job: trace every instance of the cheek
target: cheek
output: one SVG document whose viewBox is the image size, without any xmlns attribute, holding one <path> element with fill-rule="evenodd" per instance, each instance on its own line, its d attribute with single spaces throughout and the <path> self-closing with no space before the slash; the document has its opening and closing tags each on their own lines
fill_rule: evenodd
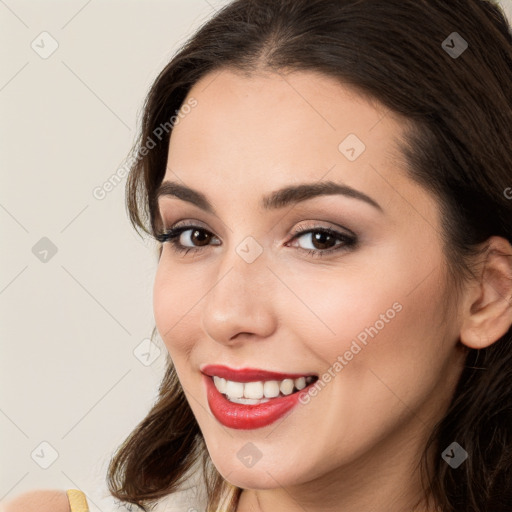
<svg viewBox="0 0 512 512">
<path fill-rule="evenodd" d="M 156 273 L 153 288 L 153 308 L 156 327 L 169 352 L 173 358 L 181 352 L 190 350 L 192 337 L 199 324 L 197 318 L 198 302 L 202 294 L 195 283 L 199 282 L 189 274 L 177 271 L 170 265 L 161 260 Z"/>
<path fill-rule="evenodd" d="M 324 274 L 316 272 L 310 274 L 302 273 L 293 279 L 287 277 L 286 282 L 300 300 L 287 294 L 287 307 L 281 308 L 287 319 L 287 325 L 294 326 L 298 338 L 308 344 L 312 350 L 322 355 L 322 360 L 333 363 L 338 355 L 342 355 L 351 347 L 353 340 L 359 340 L 360 345 L 373 338 L 382 338 L 384 333 L 389 330 L 389 325 L 398 322 L 404 294 L 401 290 L 402 283 L 386 282 L 384 276 L 389 275 L 374 266 L 370 272 L 348 266 L 340 269 L 326 268 Z"/>
<path fill-rule="evenodd" d="M 303 340 L 313 357 L 325 365 L 323 370 L 345 375 L 342 382 L 371 396 L 376 396 L 374 387 L 380 387 L 384 394 L 391 393 L 377 377 L 381 377 L 394 386 L 408 397 L 432 388 L 440 377 L 453 348 L 454 329 L 442 322 L 444 285 L 441 254 L 425 251 L 416 255 L 412 266 L 410 254 L 395 246 L 372 260 L 373 265 L 361 263 L 366 271 L 346 265 L 339 273 L 330 268 L 322 275 L 307 276 L 303 274 L 293 279 L 286 279 L 289 286 L 304 303 L 297 301 L 289 302 L 285 323 L 296 326 L 297 338 Z"/>
</svg>

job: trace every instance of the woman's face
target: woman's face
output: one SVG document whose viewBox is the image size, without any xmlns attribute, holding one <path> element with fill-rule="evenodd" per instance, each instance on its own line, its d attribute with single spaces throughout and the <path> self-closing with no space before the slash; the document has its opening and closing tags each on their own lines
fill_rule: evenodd
<svg viewBox="0 0 512 512">
<path fill-rule="evenodd" d="M 456 307 L 446 309 L 444 299 L 453 300 L 441 243 L 440 213 L 435 198 L 408 177 L 394 145 L 402 133 L 402 123 L 378 103 L 370 103 L 329 77 L 309 72 L 245 76 L 226 70 L 206 76 L 188 93 L 198 103 L 173 129 L 164 181 L 190 188 L 208 200 L 211 212 L 192 195 L 160 194 L 158 203 L 163 229 L 194 225 L 173 240 L 191 252 L 178 252 L 165 241 L 154 284 L 154 311 L 157 328 L 171 356 L 188 401 L 203 434 L 212 459 L 222 476 L 238 487 L 256 489 L 284 487 L 337 476 L 366 478 L 379 468 L 409 477 L 434 423 L 443 415 L 463 363 L 457 344 L 460 326 Z M 283 193 L 274 201 L 264 200 L 279 190 L 306 185 L 317 187 L 330 183 L 341 188 L 326 195 Z M 250 368 L 285 374 L 282 379 L 271 375 L 226 373 L 206 365 L 221 365 L 237 370 Z M 262 405 L 233 404 L 237 396 L 261 396 L 262 389 L 268 401 Z M 234 382 L 219 383 L 222 395 L 203 371 Z M 300 376 L 318 375 L 318 381 L 305 388 Z"/>
</svg>

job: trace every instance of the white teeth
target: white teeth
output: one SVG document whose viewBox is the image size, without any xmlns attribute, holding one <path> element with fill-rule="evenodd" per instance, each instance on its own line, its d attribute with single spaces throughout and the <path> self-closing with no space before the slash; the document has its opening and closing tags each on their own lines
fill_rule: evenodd
<svg viewBox="0 0 512 512">
<path fill-rule="evenodd" d="M 248 382 L 244 384 L 244 390 L 243 394 L 245 398 L 252 399 L 261 399 L 264 394 L 264 387 L 261 381 L 255 382 Z"/>
<path fill-rule="evenodd" d="M 299 390 L 303 389 L 306 385 L 306 379 L 303 377 L 301 377 L 295 380 L 295 387 Z"/>
<path fill-rule="evenodd" d="M 244 384 L 239 382 L 229 381 L 229 379 L 226 383 L 225 394 L 231 397 L 236 398 L 242 398 L 244 393 Z"/>
<path fill-rule="evenodd" d="M 229 397 L 228 399 L 232 402 L 241 404 L 250 405 L 255 405 L 260 403 L 264 403 L 270 401 L 270 399 L 269 398 L 259 399 L 261 400 L 256 399 L 240 398 L 235 398 Z"/>
<path fill-rule="evenodd" d="M 279 387 L 279 383 L 276 381 L 265 381 L 263 385 L 263 388 L 264 396 L 268 398 L 273 398 L 278 396 L 280 391 Z"/>
<path fill-rule="evenodd" d="M 232 402 L 247 404 L 253 404 L 262 403 L 280 395 L 285 396 L 292 394 L 295 390 L 299 391 L 315 380 L 313 376 L 304 377 L 300 377 L 296 379 L 285 379 L 281 381 L 272 380 L 270 381 L 256 381 L 243 383 L 234 381 L 230 381 L 214 375 L 213 380 L 216 387 L 219 392 L 226 395 Z"/>
<path fill-rule="evenodd" d="M 216 376 L 213 377 L 213 378 L 215 385 L 219 391 L 219 392 L 223 393 L 227 392 L 225 391 L 226 387 L 226 379 Z"/>
<path fill-rule="evenodd" d="M 288 395 L 292 393 L 294 387 L 294 383 L 293 379 L 286 379 L 281 382 L 280 386 L 280 390 L 283 395 Z"/>
</svg>

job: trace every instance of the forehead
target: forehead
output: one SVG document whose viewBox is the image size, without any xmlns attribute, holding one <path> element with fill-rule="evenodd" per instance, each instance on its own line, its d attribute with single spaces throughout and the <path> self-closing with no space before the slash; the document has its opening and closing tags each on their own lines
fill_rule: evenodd
<svg viewBox="0 0 512 512">
<path fill-rule="evenodd" d="M 385 142 L 390 142 L 400 129 L 400 122 L 392 122 L 394 117 L 386 108 L 374 100 L 366 99 L 353 89 L 333 78 L 316 72 L 295 71 L 291 73 L 259 73 L 248 76 L 236 71 L 224 69 L 206 75 L 192 87 L 187 96 L 195 98 L 198 104 L 191 114 L 175 127 L 171 140 L 171 147 L 194 139 L 197 148 L 212 150 L 211 143 L 232 145 L 261 154 L 264 148 L 266 154 L 272 155 L 278 152 L 283 156 L 290 150 L 300 158 L 302 153 L 310 153 L 316 150 L 337 152 L 339 144 L 347 135 L 354 133 L 372 145 L 382 140 L 383 130 L 370 133 L 383 116 L 387 117 Z"/>
<path fill-rule="evenodd" d="M 405 174 L 405 164 L 396 145 L 405 128 L 404 120 L 377 101 L 361 95 L 354 89 L 331 77 L 315 72 L 295 71 L 291 73 L 261 73 L 248 76 L 236 71 L 224 69 L 206 75 L 192 87 L 185 101 L 192 98 L 198 103 L 174 127 L 170 140 L 165 180 L 184 181 L 188 186 L 204 191 L 216 203 L 231 193 L 251 198 L 290 184 L 316 181 L 327 179 L 348 185 L 378 199 L 381 205 L 394 203 L 394 208 L 401 214 L 408 213 L 412 204 L 420 204 L 426 193 Z"/>
</svg>

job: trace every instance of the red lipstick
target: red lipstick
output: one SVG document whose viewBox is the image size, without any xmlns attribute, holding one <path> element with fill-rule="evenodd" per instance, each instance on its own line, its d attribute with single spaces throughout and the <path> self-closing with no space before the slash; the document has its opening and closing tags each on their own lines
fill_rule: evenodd
<svg viewBox="0 0 512 512">
<path fill-rule="evenodd" d="M 300 395 L 308 392 L 310 386 L 314 385 L 315 380 L 301 390 L 286 396 L 272 398 L 267 402 L 251 405 L 233 403 L 217 390 L 213 381 L 213 375 L 237 382 L 243 382 L 294 379 L 302 377 L 315 376 L 317 374 L 286 374 L 278 372 L 270 372 L 258 369 L 246 368 L 235 370 L 222 365 L 207 365 L 202 370 L 204 383 L 206 387 L 208 404 L 213 415 L 224 426 L 236 429 L 255 429 L 269 425 L 285 415 L 298 404 Z"/>
<path fill-rule="evenodd" d="M 238 382 L 245 382 L 275 380 L 294 379 L 302 377 L 315 376 L 317 375 L 313 373 L 289 374 L 250 368 L 233 369 L 223 365 L 206 365 L 201 370 L 203 374 L 214 377 L 214 375 L 219 377 Z"/>
</svg>

